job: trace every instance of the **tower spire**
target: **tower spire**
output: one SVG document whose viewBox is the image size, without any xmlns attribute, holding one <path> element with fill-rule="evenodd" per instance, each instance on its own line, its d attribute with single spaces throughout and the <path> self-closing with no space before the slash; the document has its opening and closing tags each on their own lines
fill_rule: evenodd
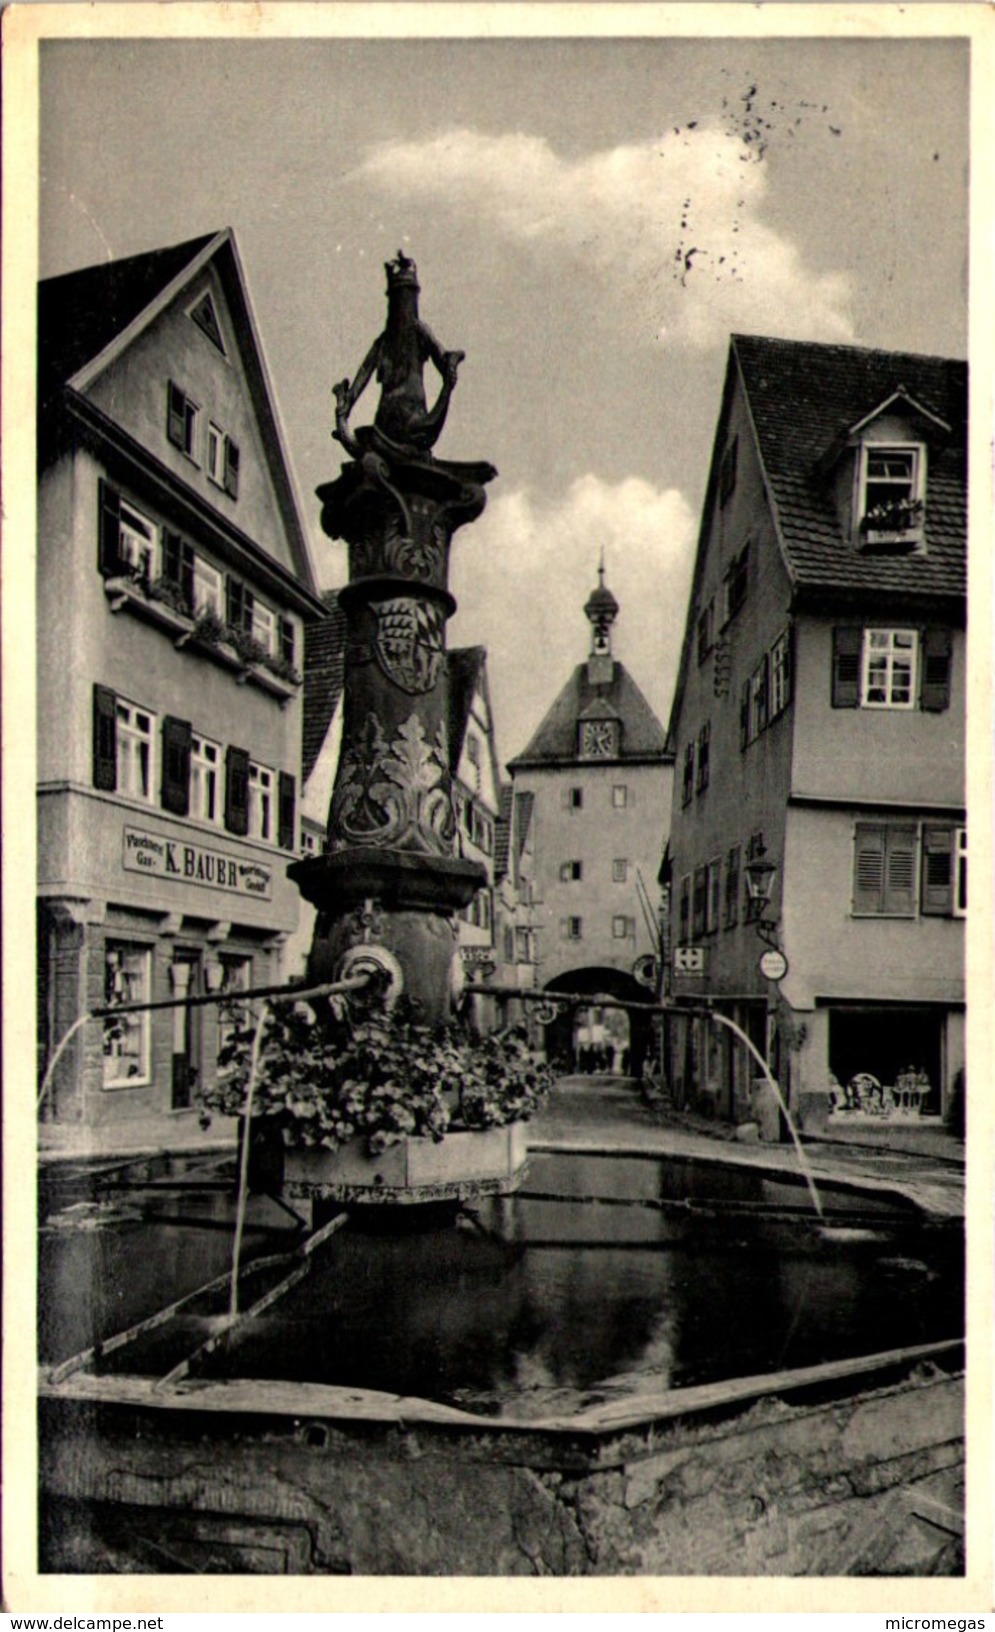
<svg viewBox="0 0 995 1632">
<path fill-rule="evenodd" d="M 599 584 L 591 593 L 584 607 L 584 611 L 592 627 L 591 657 L 611 658 L 611 630 L 619 611 L 619 604 L 605 584 L 604 546 L 602 544 L 598 573 Z"/>
</svg>

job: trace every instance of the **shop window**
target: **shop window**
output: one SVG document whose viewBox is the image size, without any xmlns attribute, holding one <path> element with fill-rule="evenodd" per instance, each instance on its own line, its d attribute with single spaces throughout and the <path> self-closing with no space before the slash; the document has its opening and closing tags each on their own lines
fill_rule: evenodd
<svg viewBox="0 0 995 1632">
<path fill-rule="evenodd" d="M 853 904 L 853 915 L 913 916 L 915 911 L 915 891 L 918 837 L 916 826 L 907 824 L 858 822 L 855 827 Z"/>
<path fill-rule="evenodd" d="M 221 991 L 227 1001 L 218 1005 L 218 1055 L 231 1042 L 237 1029 L 245 1027 L 249 1021 L 249 1005 L 238 1000 L 238 995 L 252 988 L 252 958 L 244 955 L 225 953 L 219 959 L 223 971 Z"/>
<path fill-rule="evenodd" d="M 195 819 L 215 825 L 220 823 L 222 811 L 221 798 L 221 783 L 222 769 L 220 745 L 193 734 L 191 741 L 190 760 L 190 805 L 189 814 Z"/>
<path fill-rule="evenodd" d="M 560 881 L 567 883 L 581 880 L 583 875 L 583 865 L 581 860 L 569 860 L 561 863 L 559 873 Z"/>
<path fill-rule="evenodd" d="M 189 458 L 196 463 L 196 442 L 199 405 L 175 382 L 170 380 L 168 386 L 167 419 L 167 433 L 169 441 Z"/>
<path fill-rule="evenodd" d="M 124 1088 L 145 1086 L 151 1082 L 151 1060 L 149 1014 L 143 1013 L 110 1015 L 103 1021 L 103 1087 L 108 1088 Z M 151 952 L 149 948 L 120 941 L 107 940 L 104 950 L 104 1001 L 107 1006 L 149 1003 L 151 987 Z"/>
<path fill-rule="evenodd" d="M 272 843 L 274 823 L 274 796 L 273 773 L 269 768 L 250 760 L 248 775 L 248 837 Z"/>
</svg>

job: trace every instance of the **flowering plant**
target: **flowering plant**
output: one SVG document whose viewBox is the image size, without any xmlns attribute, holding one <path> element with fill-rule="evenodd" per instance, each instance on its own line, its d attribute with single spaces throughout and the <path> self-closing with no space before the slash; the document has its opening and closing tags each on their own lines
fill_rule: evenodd
<svg viewBox="0 0 995 1632">
<path fill-rule="evenodd" d="M 350 1018 L 344 1010 L 320 1024 L 307 1004 L 280 1004 L 267 1022 L 254 1095 L 254 1116 L 267 1120 L 286 1145 L 338 1148 L 355 1136 L 364 1136 L 372 1156 L 409 1135 L 441 1140 L 449 1129 L 483 1129 L 529 1118 L 553 1085 L 553 1071 L 530 1052 L 523 1032 L 514 1028 L 474 1041 L 455 1024 L 431 1026 L 419 1022 L 414 1006 L 402 999 L 393 1009 Z M 236 1117 L 244 1111 L 255 1025 L 246 1023 L 243 1009 L 219 1056 L 218 1082 L 199 1091 L 205 1108 Z"/>
<path fill-rule="evenodd" d="M 906 530 L 918 525 L 922 518 L 924 508 L 922 499 L 907 497 L 903 497 L 879 502 L 868 509 L 861 521 L 862 531 L 883 530 Z"/>
</svg>

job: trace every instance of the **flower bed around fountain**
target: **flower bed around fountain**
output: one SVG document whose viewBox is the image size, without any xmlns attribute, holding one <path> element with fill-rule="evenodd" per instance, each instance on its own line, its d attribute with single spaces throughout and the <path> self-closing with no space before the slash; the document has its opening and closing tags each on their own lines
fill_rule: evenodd
<svg viewBox="0 0 995 1632">
<path fill-rule="evenodd" d="M 509 1192 L 524 1174 L 527 1153 L 524 1125 L 552 1087 L 552 1071 L 534 1057 L 521 1030 L 510 1030 L 474 1040 L 455 1024 L 431 1027 L 420 1023 L 412 1004 L 352 1016 L 341 1006 L 324 1022 L 304 1003 L 279 1009 L 267 1022 L 264 1046 L 252 1095 L 252 1165 L 255 1185 L 294 1200 L 317 1199 L 390 1203 L 465 1199 L 470 1195 Z M 255 1026 L 238 1024 L 220 1057 L 222 1072 L 217 1087 L 204 1096 L 205 1108 L 245 1118 Z"/>
</svg>

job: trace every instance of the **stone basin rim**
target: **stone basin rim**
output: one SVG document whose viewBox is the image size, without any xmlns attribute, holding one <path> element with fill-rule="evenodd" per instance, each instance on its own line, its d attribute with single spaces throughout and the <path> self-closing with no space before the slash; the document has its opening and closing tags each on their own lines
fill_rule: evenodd
<svg viewBox="0 0 995 1632">
<path fill-rule="evenodd" d="M 416 1396 L 403 1396 L 346 1385 L 287 1383 L 270 1379 L 185 1379 L 165 1389 L 152 1377 L 127 1374 L 100 1377 L 78 1372 L 60 1383 L 53 1383 L 43 1369 L 39 1383 L 39 1400 L 163 1411 L 215 1412 L 224 1416 L 290 1417 L 313 1421 L 363 1422 L 397 1426 L 450 1428 L 490 1437 L 540 1435 L 601 1440 L 611 1436 L 713 1411 L 851 1381 L 862 1390 L 874 1386 L 873 1376 L 913 1367 L 944 1356 L 959 1355 L 962 1369 L 965 1338 L 956 1337 L 778 1372 L 743 1377 L 662 1392 L 628 1395 L 565 1415 L 530 1418 L 484 1416 Z"/>
</svg>

